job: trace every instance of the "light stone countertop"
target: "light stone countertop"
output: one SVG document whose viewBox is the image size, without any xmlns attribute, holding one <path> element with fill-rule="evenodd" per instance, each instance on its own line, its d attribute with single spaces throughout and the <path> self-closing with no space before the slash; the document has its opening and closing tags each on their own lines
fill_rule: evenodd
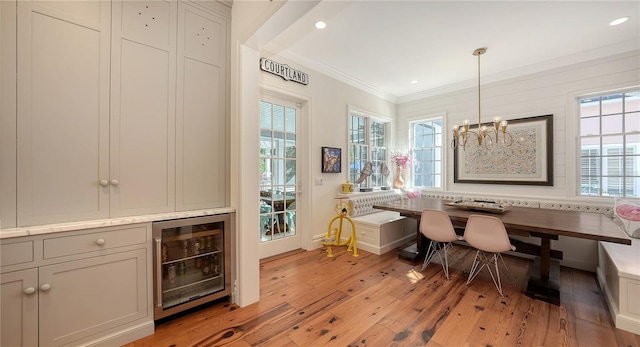
<svg viewBox="0 0 640 347">
<path fill-rule="evenodd" d="M 83 221 L 53 224 L 40 225 L 28 227 L 24 227 L 5 229 L 0 229 L 0 239 L 4 239 L 61 232 L 115 226 L 161 221 L 221 214 L 235 212 L 235 208 L 226 207 L 222 208 L 176 212 L 134 216 L 105 219 Z"/>
</svg>

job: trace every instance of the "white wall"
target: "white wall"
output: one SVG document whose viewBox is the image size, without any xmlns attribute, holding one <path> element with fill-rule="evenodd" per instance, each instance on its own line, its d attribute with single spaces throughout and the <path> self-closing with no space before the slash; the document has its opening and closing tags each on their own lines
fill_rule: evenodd
<svg viewBox="0 0 640 347">
<path fill-rule="evenodd" d="M 280 77 L 260 71 L 260 82 L 264 89 L 273 89 L 311 100 L 311 106 L 307 111 L 309 132 L 309 138 L 300 138 L 304 142 L 309 141 L 308 145 L 310 150 L 309 175 L 303 179 L 310 180 L 309 191 L 302 192 L 311 200 L 311 212 L 306 224 L 311 228 L 304 242 L 305 247 L 314 248 L 320 246 L 317 242 L 312 245 L 309 237 L 322 235 L 326 233 L 327 224 L 330 218 L 334 217 L 335 194 L 340 190 L 341 184 L 346 182 L 348 177 L 344 162 L 348 161 L 347 132 L 348 123 L 347 112 L 347 105 L 351 105 L 364 110 L 391 118 L 395 117 L 395 104 L 381 99 L 368 93 L 279 56 L 275 56 L 269 52 L 262 52 L 262 56 L 290 66 L 309 74 L 309 85 L 304 85 L 285 81 Z M 343 171 L 337 174 L 321 173 L 321 146 L 342 148 L 343 162 Z M 323 185 L 316 185 L 314 180 L 322 178 Z"/>
<path fill-rule="evenodd" d="M 254 11 L 253 2 L 240 2 L 238 7 L 234 2 L 232 17 L 231 63 L 232 175 L 232 206 L 236 207 L 236 267 L 235 272 L 238 284 L 235 300 L 242 307 L 259 300 L 259 267 L 258 250 L 259 210 L 256 201 L 259 190 L 257 178 L 259 158 L 259 113 L 258 109 L 260 88 L 275 92 L 281 96 L 289 96 L 304 103 L 307 128 L 301 133 L 308 158 L 309 167 L 303 169 L 301 198 L 306 206 L 298 214 L 308 228 L 302 232 L 302 248 L 311 249 L 321 246 L 315 239 L 326 233 L 328 220 L 334 216 L 335 195 L 347 178 L 346 170 L 339 174 L 321 174 L 321 146 L 328 146 L 343 148 L 343 160 L 347 159 L 347 105 L 389 117 L 395 117 L 395 105 L 354 87 L 333 79 L 299 64 L 261 49 L 280 28 L 286 28 L 282 20 L 295 20 L 299 16 L 278 14 L 302 13 L 313 6 L 313 2 L 288 2 L 284 4 L 258 4 L 263 12 L 276 14 L 270 16 Z M 285 81 L 281 78 L 259 70 L 259 57 L 267 57 L 309 74 L 309 85 L 304 85 Z M 314 185 L 315 178 L 322 178 L 323 185 Z M 261 20 L 267 21 L 260 26 L 255 23 Z"/>
<path fill-rule="evenodd" d="M 595 92 L 603 92 L 640 85 L 640 50 L 630 52 L 486 85 L 482 85 L 482 109 L 483 121 L 487 121 L 498 115 L 505 119 L 522 118 L 553 113 L 554 185 L 549 187 L 539 186 L 500 185 L 453 183 L 453 150 L 446 149 L 445 192 L 462 195 L 484 195 L 496 197 L 527 198 L 539 200 L 581 201 L 596 204 L 614 204 L 611 198 L 585 198 L 576 195 L 578 183 L 576 175 L 578 171 L 577 136 L 576 130 L 578 126 L 576 97 Z M 399 104 L 397 108 L 397 136 L 399 148 L 407 148 L 408 120 L 416 117 L 446 113 L 446 129 L 450 129 L 453 124 L 460 125 L 466 117 L 473 123 L 477 121 L 477 87 Z M 554 246 L 564 251 L 564 265 L 595 271 L 597 260 L 596 242 L 571 238 L 560 238 Z M 451 140 L 451 132 L 447 130 L 446 138 L 447 145 Z"/>
</svg>

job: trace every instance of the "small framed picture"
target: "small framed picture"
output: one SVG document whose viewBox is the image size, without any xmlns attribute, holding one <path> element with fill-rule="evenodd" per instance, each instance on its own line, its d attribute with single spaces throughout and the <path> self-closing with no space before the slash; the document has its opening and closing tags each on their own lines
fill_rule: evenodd
<svg viewBox="0 0 640 347">
<path fill-rule="evenodd" d="M 322 147 L 322 173 L 341 173 L 341 148 L 326 147 Z"/>
</svg>

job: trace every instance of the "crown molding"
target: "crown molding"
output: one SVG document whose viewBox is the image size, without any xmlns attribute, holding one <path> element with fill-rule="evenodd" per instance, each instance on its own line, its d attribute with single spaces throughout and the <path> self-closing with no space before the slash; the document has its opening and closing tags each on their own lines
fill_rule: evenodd
<svg viewBox="0 0 640 347">
<path fill-rule="evenodd" d="M 640 42 L 634 40 L 630 40 L 620 43 L 606 46 L 596 49 L 554 59 L 543 62 L 489 75 L 482 76 L 483 84 L 494 83 L 537 73 L 553 70 L 578 64 L 601 59 L 629 52 L 640 50 Z M 477 86 L 477 80 L 469 80 L 465 81 L 398 97 L 398 104 L 410 102 Z"/>
<path fill-rule="evenodd" d="M 352 86 L 358 89 L 371 94 L 385 100 L 396 104 L 398 97 L 372 85 L 362 81 L 329 66 L 312 59 L 307 58 L 299 55 L 287 50 L 281 49 L 272 45 L 267 51 L 291 61 L 300 64 L 339 81 Z M 277 51 L 279 53 L 274 53 L 273 51 Z"/>
<path fill-rule="evenodd" d="M 275 47 L 270 47 L 279 52 L 275 54 L 291 61 L 298 63 L 335 79 L 388 101 L 397 104 L 401 104 L 474 87 L 478 84 L 476 79 L 459 82 L 438 87 L 411 94 L 400 96 L 394 95 L 315 60 L 303 57 L 289 51 Z M 493 83 L 541 72 L 556 69 L 620 54 L 631 51 L 640 50 L 640 43 L 636 40 L 630 40 L 595 49 L 534 64 L 498 73 L 483 76 L 483 84 Z"/>
</svg>

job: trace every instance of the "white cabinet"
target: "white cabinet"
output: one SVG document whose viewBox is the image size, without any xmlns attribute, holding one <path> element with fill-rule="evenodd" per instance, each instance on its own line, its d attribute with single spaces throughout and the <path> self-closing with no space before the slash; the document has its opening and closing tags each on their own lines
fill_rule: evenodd
<svg viewBox="0 0 640 347">
<path fill-rule="evenodd" d="M 180 1 L 178 8 L 178 46 L 176 137 L 176 176 L 177 180 L 176 209 L 180 211 L 225 206 L 228 194 L 227 155 L 227 95 L 227 32 L 228 20 L 211 12 Z"/>
<path fill-rule="evenodd" d="M 610 314 L 616 328 L 625 330 L 640 335 L 640 243 L 638 239 L 632 239 L 632 245 L 623 245 L 606 242 L 598 242 L 598 251 L 599 261 L 597 269 L 597 277 L 601 288 L 604 294 Z"/>
<path fill-rule="evenodd" d="M 0 346 L 54 346 L 95 344 L 120 345 L 153 333 L 154 328 L 151 296 L 152 276 L 150 262 L 150 224 L 99 229 L 3 240 L 2 245 L 2 270 L 2 313 Z M 24 251 L 31 249 L 24 257 Z"/>
<path fill-rule="evenodd" d="M 84 3 L 17 1 L 17 222 L 20 226 L 109 217 L 109 183 L 101 187 L 100 180 L 110 180 L 108 168 L 109 144 L 109 76 L 110 2 L 93 1 Z"/>
<path fill-rule="evenodd" d="M 0 345 L 5 346 L 38 346 L 38 290 L 37 269 L 28 269 L 26 270 L 18 271 L 2 274 L 0 278 L 0 293 L 1 297 L 0 306 L 0 339 Z"/>
<path fill-rule="evenodd" d="M 110 213 L 112 217 L 175 211 L 175 153 L 175 105 L 176 31 L 177 5 L 176 1 L 113 1 L 112 6 L 111 71 L 110 156 Z"/>
<path fill-rule="evenodd" d="M 2 227 L 7 228 L 228 206 L 228 171 L 228 41 L 230 8 L 219 3 L 167 1 L 34 1 L 16 1 L 14 8 L 2 2 L 2 21 L 15 21 L 15 33 L 10 25 L 2 26 L 2 53 L 1 70 L 6 76 L 16 75 L 17 92 L 14 98 L 3 92 L 2 111 L 15 114 L 15 119 L 3 114 L 1 121 L 3 131 L 2 188 Z M 10 83 L 2 82 L 3 91 Z"/>
</svg>

